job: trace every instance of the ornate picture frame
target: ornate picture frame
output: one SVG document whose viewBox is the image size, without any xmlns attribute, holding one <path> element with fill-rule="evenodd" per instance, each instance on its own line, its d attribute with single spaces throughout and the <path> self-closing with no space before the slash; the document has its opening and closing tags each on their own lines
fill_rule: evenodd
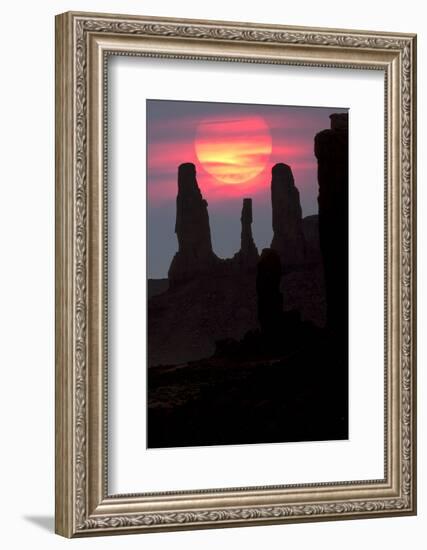
<svg viewBox="0 0 427 550">
<path fill-rule="evenodd" d="M 411 34 L 304 28 L 229 22 L 187 20 L 70 12 L 56 16 L 56 511 L 56 533 L 66 537 L 74 537 L 142 532 L 407 515 L 416 514 L 416 212 L 416 36 Z M 107 86 L 106 61 L 111 55 L 251 63 L 275 64 L 384 71 L 385 85 L 384 115 L 385 123 L 384 155 L 385 169 L 385 369 L 384 479 L 238 488 L 117 495 L 108 493 L 107 359 L 106 216 Z"/>
</svg>

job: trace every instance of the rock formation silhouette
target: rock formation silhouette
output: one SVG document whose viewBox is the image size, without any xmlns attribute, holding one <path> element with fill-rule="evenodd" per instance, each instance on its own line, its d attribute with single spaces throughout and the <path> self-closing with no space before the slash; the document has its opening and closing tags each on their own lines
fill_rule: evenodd
<svg viewBox="0 0 427 550">
<path fill-rule="evenodd" d="M 321 256 L 319 238 L 318 215 L 316 214 L 304 217 L 302 221 L 302 228 L 304 236 L 305 244 L 305 262 L 308 264 L 317 264 L 322 262 L 322 258 Z"/>
<path fill-rule="evenodd" d="M 253 239 L 252 232 L 252 198 L 244 198 L 241 215 L 241 247 L 239 252 L 233 257 L 239 266 L 249 268 L 255 267 L 259 257 L 258 251 Z"/>
<path fill-rule="evenodd" d="M 257 266 L 256 286 L 257 294 L 258 319 L 262 333 L 273 336 L 281 325 L 283 313 L 283 296 L 280 290 L 280 286 L 282 271 L 280 258 L 277 252 L 272 249 L 264 248 Z"/>
<path fill-rule="evenodd" d="M 191 163 L 184 163 L 178 167 L 178 188 L 175 232 L 178 240 L 178 250 L 173 259 L 168 274 L 169 281 L 171 288 L 178 283 L 184 282 L 199 274 L 207 271 L 220 261 L 214 253 L 213 254 L 207 202 L 202 196 L 197 182 L 195 165 Z"/>
<path fill-rule="evenodd" d="M 199 188 L 194 163 L 184 163 L 179 166 L 175 232 L 178 240 L 178 250 L 169 266 L 168 279 L 148 281 L 148 362 L 150 366 L 173 364 L 209 357 L 214 351 L 219 340 L 241 339 L 246 332 L 260 328 L 260 314 L 265 331 L 268 324 L 276 327 L 277 342 L 285 331 L 291 337 L 293 323 L 291 312 L 299 312 L 302 319 L 311 321 L 321 328 L 325 325 L 325 296 L 322 260 L 319 252 L 311 254 L 311 243 L 318 251 L 317 218 L 311 221 L 301 220 L 301 208 L 291 169 L 283 163 L 273 167 L 272 191 L 274 236 L 272 244 L 277 245 L 276 249 L 264 254 L 258 268 L 259 254 L 252 235 L 252 198 L 244 198 L 241 213 L 241 248 L 232 258 L 220 259 L 213 251 L 207 204 Z M 275 306 L 283 314 L 281 324 L 272 321 Z M 266 254 L 270 256 L 269 265 L 273 265 L 273 275 L 262 271 L 267 260 Z M 271 276 L 276 281 L 270 289 L 261 282 Z M 259 270 L 261 298 L 260 307 L 256 284 Z M 274 258 L 278 259 L 278 272 L 274 271 Z M 280 262 L 281 252 L 286 261 Z M 304 233 L 309 237 L 305 244 Z M 269 295 L 272 301 L 268 307 Z"/>
<path fill-rule="evenodd" d="M 302 213 L 299 192 L 295 185 L 291 167 L 283 163 L 279 163 L 272 167 L 271 195 L 272 205 L 273 239 L 270 247 L 278 252 L 282 266 L 284 270 L 291 268 L 304 262 L 305 250 L 304 234 L 302 228 Z"/>
<path fill-rule="evenodd" d="M 314 150 L 318 161 L 318 173 L 319 193 L 318 197 L 319 211 L 319 233 L 320 247 L 324 265 L 327 308 L 327 324 L 330 329 L 339 334 L 345 341 L 347 337 L 348 301 L 348 114 L 331 114 L 331 128 L 323 130 L 315 136 Z"/>
</svg>

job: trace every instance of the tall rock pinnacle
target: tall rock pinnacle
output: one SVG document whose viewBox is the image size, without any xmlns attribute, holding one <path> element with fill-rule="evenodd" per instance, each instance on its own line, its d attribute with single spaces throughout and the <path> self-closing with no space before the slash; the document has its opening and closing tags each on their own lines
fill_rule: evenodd
<svg viewBox="0 0 427 550">
<path fill-rule="evenodd" d="M 235 258 L 241 266 L 248 267 L 255 267 L 259 257 L 257 249 L 252 236 L 252 198 L 244 198 L 241 215 L 241 247 L 239 252 L 235 256 Z"/>
<path fill-rule="evenodd" d="M 171 285 L 188 280 L 209 269 L 219 260 L 213 252 L 212 247 L 207 202 L 203 198 L 197 183 L 195 166 L 191 163 L 185 163 L 178 166 L 178 188 L 175 232 L 178 240 L 178 251 L 175 255 L 170 266 L 168 276 Z"/>
<path fill-rule="evenodd" d="M 273 334 L 279 330 L 283 313 L 283 296 L 280 290 L 280 283 L 282 274 L 280 257 L 276 251 L 271 249 L 262 249 L 262 252 L 257 267 L 256 288 L 258 301 L 258 319 L 262 332 L 266 334 Z"/>
<path fill-rule="evenodd" d="M 336 332 L 343 332 L 343 338 L 347 334 L 348 302 L 348 114 L 331 114 L 331 128 L 322 131 L 315 136 L 314 150 L 318 161 L 319 205 L 319 233 L 320 247 L 324 265 L 327 307 L 327 325 Z"/>
<path fill-rule="evenodd" d="M 272 212 L 273 238 L 271 246 L 279 255 L 283 269 L 304 263 L 305 249 L 305 244 L 302 226 L 302 213 L 299 192 L 295 185 L 291 168 L 287 164 L 279 163 L 272 167 L 271 195 L 272 203 Z"/>
</svg>

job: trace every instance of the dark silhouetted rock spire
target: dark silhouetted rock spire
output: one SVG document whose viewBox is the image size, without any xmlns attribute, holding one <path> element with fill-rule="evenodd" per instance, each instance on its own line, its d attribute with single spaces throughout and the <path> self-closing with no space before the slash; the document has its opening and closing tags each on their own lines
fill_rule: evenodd
<svg viewBox="0 0 427 550">
<path fill-rule="evenodd" d="M 302 226 L 302 213 L 299 192 L 295 185 L 293 175 L 291 169 L 288 165 L 281 163 L 277 163 L 272 169 L 271 195 L 272 203 L 272 214 L 273 236 L 271 246 L 279 255 L 283 269 L 304 263 L 305 247 L 304 236 Z"/>
<path fill-rule="evenodd" d="M 258 251 L 254 242 L 252 234 L 252 198 L 244 198 L 241 215 L 241 247 L 239 252 L 235 256 L 235 258 L 241 266 L 248 267 L 254 267 L 259 259 Z"/>
<path fill-rule="evenodd" d="M 283 309 L 283 297 L 280 289 L 280 285 L 282 272 L 280 258 L 277 252 L 271 249 L 263 249 L 257 267 L 256 287 L 257 295 L 258 319 L 261 329 L 264 334 L 273 335 L 277 332 L 282 323 Z"/>
<path fill-rule="evenodd" d="M 207 202 L 203 198 L 197 183 L 195 166 L 191 163 L 184 163 L 178 167 L 178 188 L 175 232 L 178 240 L 178 251 L 175 255 L 170 266 L 168 276 L 171 285 L 188 280 L 210 269 L 218 260 L 213 252 L 212 247 Z"/>
<path fill-rule="evenodd" d="M 322 131 L 315 136 L 314 150 L 318 161 L 319 205 L 319 233 L 320 247 L 324 266 L 327 308 L 327 325 L 336 332 L 342 333 L 344 340 L 347 334 L 348 304 L 348 114 L 331 114 L 331 128 Z"/>
</svg>

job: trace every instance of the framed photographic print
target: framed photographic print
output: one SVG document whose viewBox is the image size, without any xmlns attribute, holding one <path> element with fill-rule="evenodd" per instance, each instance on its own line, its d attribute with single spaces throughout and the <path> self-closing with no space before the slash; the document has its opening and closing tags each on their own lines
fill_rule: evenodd
<svg viewBox="0 0 427 550">
<path fill-rule="evenodd" d="M 306 28 L 69 12 L 56 17 L 56 532 L 66 537 L 415 514 L 416 510 L 415 351 L 415 134 L 416 36 L 408 34 Z"/>
</svg>

